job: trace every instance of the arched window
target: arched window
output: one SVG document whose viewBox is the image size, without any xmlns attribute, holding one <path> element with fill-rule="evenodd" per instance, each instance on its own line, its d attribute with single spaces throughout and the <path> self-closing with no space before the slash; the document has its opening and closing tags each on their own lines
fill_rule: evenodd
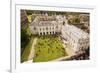
<svg viewBox="0 0 100 73">
<path fill-rule="evenodd" d="M 43 32 L 43 35 L 45 35 L 45 32 Z"/>
<path fill-rule="evenodd" d="M 42 33 L 39 34 L 42 35 Z"/>
<path fill-rule="evenodd" d="M 48 32 L 47 33 L 48 35 Z"/>
<path fill-rule="evenodd" d="M 50 33 L 51 35 L 51 32 Z"/>
<path fill-rule="evenodd" d="M 48 27 L 46 27 L 46 30 L 48 30 Z"/>
</svg>

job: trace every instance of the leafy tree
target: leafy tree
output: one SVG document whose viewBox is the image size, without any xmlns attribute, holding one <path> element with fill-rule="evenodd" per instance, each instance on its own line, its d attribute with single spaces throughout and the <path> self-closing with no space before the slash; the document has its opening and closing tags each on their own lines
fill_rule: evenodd
<svg viewBox="0 0 100 73">
<path fill-rule="evenodd" d="M 28 44 L 29 40 L 29 35 L 27 34 L 27 30 L 23 28 L 21 28 L 21 54 L 23 52 L 26 45 Z"/>
<path fill-rule="evenodd" d="M 32 15 L 33 11 L 31 10 L 26 10 L 27 15 Z"/>
</svg>

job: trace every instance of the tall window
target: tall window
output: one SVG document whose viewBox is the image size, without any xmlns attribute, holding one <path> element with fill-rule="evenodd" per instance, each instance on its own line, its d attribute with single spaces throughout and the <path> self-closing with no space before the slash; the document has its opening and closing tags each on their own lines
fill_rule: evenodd
<svg viewBox="0 0 100 73">
<path fill-rule="evenodd" d="M 54 29 L 54 27 L 51 28 Z"/>
<path fill-rule="evenodd" d="M 41 32 L 41 27 L 40 30 Z"/>
<path fill-rule="evenodd" d="M 44 28 L 43 29 L 44 31 Z"/>
<path fill-rule="evenodd" d="M 48 30 L 48 27 L 46 27 L 46 30 Z"/>
<path fill-rule="evenodd" d="M 36 30 L 36 27 L 34 27 L 34 30 Z"/>
<path fill-rule="evenodd" d="M 51 31 L 51 26 L 50 29 Z"/>
</svg>

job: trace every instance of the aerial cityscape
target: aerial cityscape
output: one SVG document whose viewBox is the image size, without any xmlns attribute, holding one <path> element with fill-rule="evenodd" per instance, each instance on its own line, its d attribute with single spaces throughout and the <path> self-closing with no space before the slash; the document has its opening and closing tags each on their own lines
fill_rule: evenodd
<svg viewBox="0 0 100 73">
<path fill-rule="evenodd" d="M 20 16 L 21 23 L 20 21 L 21 27 L 21 53 L 20 55 L 21 59 L 21 63 L 26 63 L 43 62 L 61 61 L 84 60 L 89 60 L 90 58 L 90 15 L 89 13 L 79 12 L 69 12 L 51 11 L 46 11 L 40 10 L 42 11 L 36 10 L 26 10 L 22 9 L 21 11 L 20 9 Z"/>
</svg>

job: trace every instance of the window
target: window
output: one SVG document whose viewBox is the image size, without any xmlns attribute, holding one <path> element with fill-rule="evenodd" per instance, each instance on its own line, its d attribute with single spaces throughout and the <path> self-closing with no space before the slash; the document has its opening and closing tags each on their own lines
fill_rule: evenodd
<svg viewBox="0 0 100 73">
<path fill-rule="evenodd" d="M 48 27 L 46 27 L 46 30 L 48 30 Z"/>
<path fill-rule="evenodd" d="M 51 26 L 50 29 L 51 31 Z"/>
<path fill-rule="evenodd" d="M 39 34 L 42 35 L 42 33 Z"/>
<path fill-rule="evenodd" d="M 54 27 L 51 28 L 54 29 Z"/>
<path fill-rule="evenodd" d="M 44 28 L 43 29 L 44 31 Z"/>
<path fill-rule="evenodd" d="M 50 33 L 51 35 L 51 32 Z"/>
<path fill-rule="evenodd" d="M 48 32 L 47 33 L 48 35 Z"/>
<path fill-rule="evenodd" d="M 36 30 L 36 27 L 34 27 L 34 30 Z"/>
<path fill-rule="evenodd" d="M 53 33 L 54 35 L 54 30 Z"/>
<path fill-rule="evenodd" d="M 43 35 L 45 35 L 45 32 L 43 32 Z"/>
<path fill-rule="evenodd" d="M 41 27 L 40 30 L 41 32 Z"/>
</svg>

